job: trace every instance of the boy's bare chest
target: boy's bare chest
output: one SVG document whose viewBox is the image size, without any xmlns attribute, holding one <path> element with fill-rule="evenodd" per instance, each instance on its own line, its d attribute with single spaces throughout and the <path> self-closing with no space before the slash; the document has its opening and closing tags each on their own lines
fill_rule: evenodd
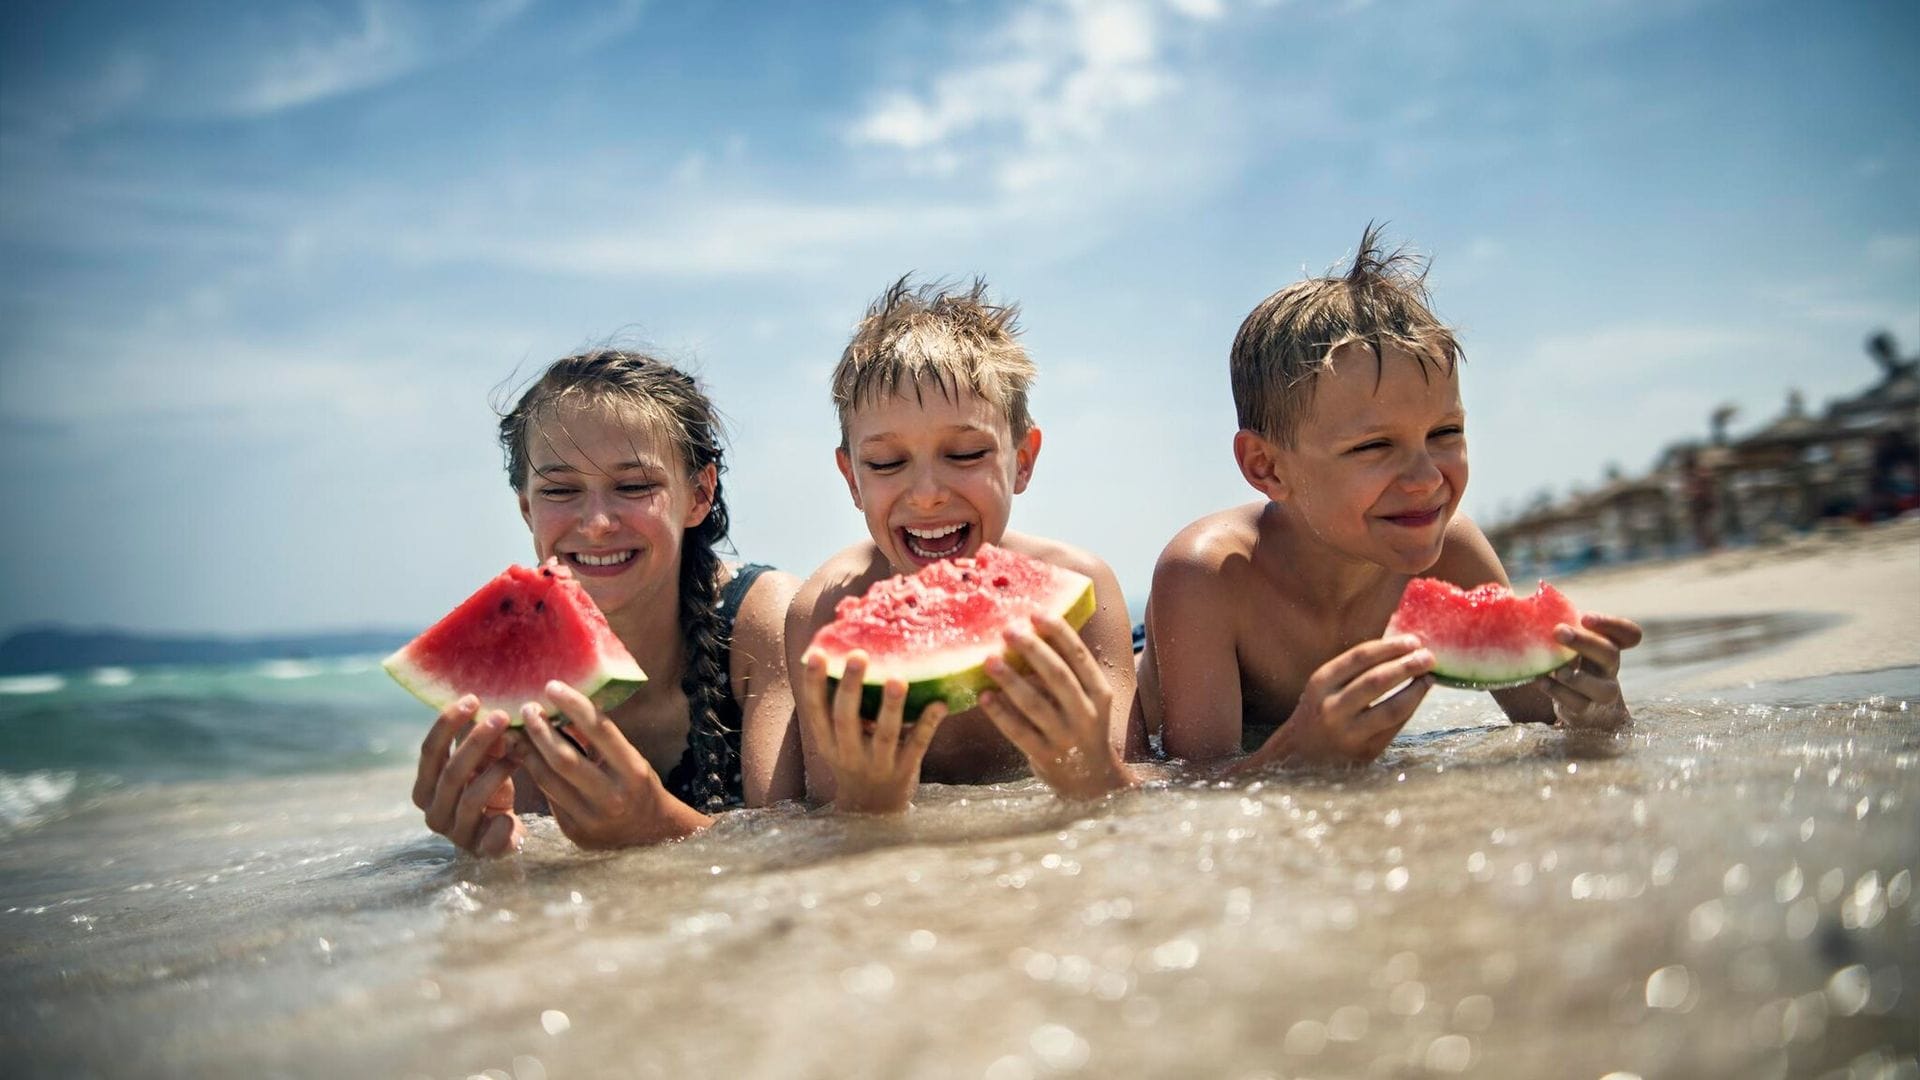
<svg viewBox="0 0 1920 1080">
<path fill-rule="evenodd" d="M 1354 646 L 1381 636 L 1398 596 L 1384 596 L 1342 613 L 1314 613 L 1275 598 L 1239 629 L 1237 649 L 1241 684 L 1243 745 L 1255 749 L 1293 712 L 1314 673 L 1323 665 Z"/>
</svg>

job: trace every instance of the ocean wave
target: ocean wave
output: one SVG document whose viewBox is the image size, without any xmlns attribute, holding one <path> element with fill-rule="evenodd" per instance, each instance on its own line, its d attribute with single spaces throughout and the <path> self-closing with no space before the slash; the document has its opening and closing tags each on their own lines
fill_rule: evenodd
<svg viewBox="0 0 1920 1080">
<path fill-rule="evenodd" d="M 32 827 L 58 815 L 73 794 L 78 784 L 78 775 L 70 771 L 38 770 L 23 774 L 0 773 L 0 834 L 10 834 Z"/>
<path fill-rule="evenodd" d="M 57 674 L 36 674 L 32 675 L 0 677 L 0 694 L 11 695 L 32 695 L 54 693 L 66 688 L 66 679 Z"/>
<path fill-rule="evenodd" d="M 274 660 L 261 663 L 257 669 L 258 673 L 269 678 L 285 680 L 310 678 L 322 673 L 322 668 L 313 662 L 298 660 Z"/>
<path fill-rule="evenodd" d="M 135 680 L 135 674 L 130 668 L 119 666 L 105 666 L 93 669 L 88 679 L 95 685 L 110 687 L 126 686 Z"/>
</svg>

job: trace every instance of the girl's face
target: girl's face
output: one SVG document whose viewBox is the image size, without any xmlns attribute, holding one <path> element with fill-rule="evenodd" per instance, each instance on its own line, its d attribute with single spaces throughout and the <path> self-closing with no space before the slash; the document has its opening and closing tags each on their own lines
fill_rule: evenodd
<svg viewBox="0 0 1920 1080">
<path fill-rule="evenodd" d="M 691 479 L 676 444 L 637 409 L 615 403 L 588 402 L 544 410 L 529 426 L 527 440 L 529 474 L 522 478 L 519 502 L 540 560 L 555 556 L 568 567 L 605 614 L 644 610 L 648 604 L 676 611 L 683 531 L 701 523 L 710 511 L 715 475 L 711 465 Z"/>
<path fill-rule="evenodd" d="M 1468 477 L 1465 417 L 1456 374 L 1429 367 L 1424 371 L 1413 353 L 1387 346 L 1378 366 L 1369 347 L 1349 344 L 1335 353 L 1329 368 L 1318 375 L 1312 400 L 1292 448 L 1276 448 L 1274 471 L 1284 497 L 1318 538 L 1343 554 L 1408 574 L 1422 573 L 1438 559 L 1447 527 L 1459 505 Z"/>
<path fill-rule="evenodd" d="M 939 559 L 973 555 L 983 543 L 998 543 L 1006 532 L 1013 497 L 1027 485 L 1040 444 L 1040 430 L 1032 427 L 1018 443 L 1012 438 L 1006 417 L 987 400 L 964 388 L 952 401 L 936 386 L 924 385 L 918 401 L 909 391 L 862 404 L 848 415 L 847 448 L 836 451 L 836 459 L 857 508 L 863 512 L 872 538 L 897 573 L 911 573 Z"/>
</svg>

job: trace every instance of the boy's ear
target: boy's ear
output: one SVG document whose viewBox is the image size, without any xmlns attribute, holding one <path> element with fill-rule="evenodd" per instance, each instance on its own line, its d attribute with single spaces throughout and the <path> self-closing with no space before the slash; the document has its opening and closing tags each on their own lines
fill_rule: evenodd
<svg viewBox="0 0 1920 1080">
<path fill-rule="evenodd" d="M 864 512 L 864 508 L 854 473 L 849 451 L 844 446 L 836 448 L 835 453 L 836 464 L 847 485 L 851 497 L 856 509 Z"/>
<path fill-rule="evenodd" d="M 707 518 L 712 509 L 717 481 L 717 468 L 710 464 L 701 469 L 693 478 L 693 497 L 682 528 L 688 529 L 695 528 Z"/>
<path fill-rule="evenodd" d="M 1042 444 L 1042 432 L 1038 426 L 1031 426 L 1015 447 L 1016 467 L 1013 488 L 1013 494 L 1021 494 L 1030 481 L 1036 459 Z"/>
<path fill-rule="evenodd" d="M 1272 501 L 1284 501 L 1291 489 L 1278 469 L 1277 450 L 1273 443 L 1254 431 L 1243 429 L 1235 434 L 1233 442 L 1234 456 L 1243 476 L 1249 484 Z"/>
</svg>

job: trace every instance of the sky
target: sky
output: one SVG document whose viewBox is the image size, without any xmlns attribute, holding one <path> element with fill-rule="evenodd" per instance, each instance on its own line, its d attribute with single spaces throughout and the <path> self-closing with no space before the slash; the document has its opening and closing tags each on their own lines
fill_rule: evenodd
<svg viewBox="0 0 1920 1080">
<path fill-rule="evenodd" d="M 30 622 L 226 634 L 424 625 L 530 548 L 492 438 L 500 395 L 556 358 L 603 342 L 642 347 L 699 372 L 732 426 L 728 495 L 740 554 L 804 574 L 865 531 L 831 462 L 836 432 L 826 378 L 866 304 L 897 276 L 986 279 L 994 296 L 1022 305 L 1044 450 L 1012 527 L 1077 543 L 1111 562 L 1136 609 L 1164 543 L 1191 519 L 1254 496 L 1235 471 L 1226 354 L 1239 321 L 1266 294 L 1348 257 L 1369 220 L 1431 257 L 1435 308 L 1463 339 L 1472 469 L 1465 510 L 1492 521 L 1534 495 L 1647 468 L 1665 443 L 1703 435 L 1713 406 L 1736 404 L 1735 432 L 1762 425 L 1797 387 L 1816 407 L 1875 378 L 1862 341 L 1878 329 L 1920 349 L 1920 6 L 1898 3 L 1130 0 L 805 4 L 374 0 L 256 5 L 29 1 L 10 5 L 0 44 L 0 633 Z"/>
</svg>

